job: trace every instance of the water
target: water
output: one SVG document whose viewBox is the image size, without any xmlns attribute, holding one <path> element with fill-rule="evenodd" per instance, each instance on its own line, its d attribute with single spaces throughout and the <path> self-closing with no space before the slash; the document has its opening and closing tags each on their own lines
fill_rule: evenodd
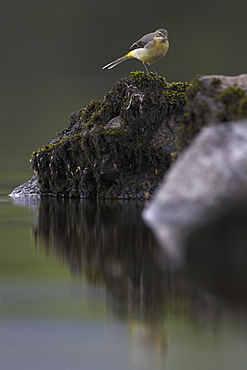
<svg viewBox="0 0 247 370">
<path fill-rule="evenodd" d="M 107 369 L 134 370 L 167 369 L 172 370 L 245 369 L 247 361 L 246 350 L 247 339 L 245 306 L 229 299 L 223 298 L 197 284 L 194 277 L 186 271 L 171 270 L 153 236 L 139 217 L 145 202 L 121 201 L 45 200 L 40 202 L 36 200 L 15 202 L 3 194 L 0 198 L 0 233 L 1 351 L 0 370 L 55 369 L 86 370 Z"/>
</svg>

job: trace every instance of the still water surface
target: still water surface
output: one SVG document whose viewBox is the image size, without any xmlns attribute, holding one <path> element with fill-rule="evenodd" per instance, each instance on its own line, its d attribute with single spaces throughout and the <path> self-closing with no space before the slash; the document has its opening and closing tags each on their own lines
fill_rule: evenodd
<svg viewBox="0 0 247 370">
<path fill-rule="evenodd" d="M 62 200 L 47 199 L 40 201 L 34 199 L 14 201 L 4 194 L 0 198 L 0 262 L 1 324 L 0 328 L 1 346 L 0 369 L 5 370 L 57 370 L 114 370 L 146 370 L 167 369 L 172 370 L 247 369 L 247 318 L 245 304 L 222 297 L 200 286 L 188 269 L 183 271 L 171 270 L 152 234 L 144 224 L 140 216 L 145 202 L 122 201 Z M 204 277 L 210 276 L 211 271 L 204 267 Z"/>
</svg>

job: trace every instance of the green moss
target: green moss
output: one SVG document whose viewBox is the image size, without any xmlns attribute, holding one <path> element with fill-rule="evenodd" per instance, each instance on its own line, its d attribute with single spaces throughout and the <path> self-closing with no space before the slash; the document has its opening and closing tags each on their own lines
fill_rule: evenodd
<svg viewBox="0 0 247 370">
<path fill-rule="evenodd" d="M 231 86 L 222 91 L 224 85 L 221 85 L 221 78 L 207 78 L 205 79 L 198 77 L 192 81 L 192 85 L 188 88 L 186 93 L 187 97 L 187 102 L 184 114 L 181 120 L 181 128 L 177 143 L 180 150 L 189 144 L 197 132 L 200 131 L 203 126 L 213 122 L 219 122 L 232 120 L 236 119 L 247 118 L 247 95 L 245 91 L 236 86 Z"/>
<path fill-rule="evenodd" d="M 197 100 L 196 97 L 198 93 L 204 94 L 206 93 L 206 89 L 203 83 L 200 79 L 201 76 L 199 76 L 193 80 L 191 84 L 188 84 L 188 87 L 186 91 L 186 100 L 187 102 L 183 116 L 180 119 L 181 125 L 179 134 L 177 140 L 177 148 L 180 150 L 187 146 L 198 131 L 204 126 L 206 121 L 205 118 L 209 110 L 207 103 L 203 100 Z"/>
<path fill-rule="evenodd" d="M 232 86 L 225 90 L 219 95 L 218 100 L 223 104 L 224 108 L 220 113 L 219 111 L 219 117 L 222 121 L 226 121 L 230 120 L 235 119 L 247 118 L 247 95 L 245 91 L 235 86 Z"/>
<path fill-rule="evenodd" d="M 127 197 L 140 197 L 146 194 L 152 194 L 162 178 L 165 170 L 170 166 L 171 156 L 165 151 L 164 146 L 169 145 L 174 145 L 175 135 L 171 129 L 165 129 L 165 124 L 174 116 L 172 122 L 177 131 L 176 118 L 181 112 L 185 103 L 185 90 L 189 84 L 180 82 L 169 84 L 163 78 L 157 79 L 155 74 L 148 75 L 142 72 L 132 72 L 129 78 L 124 78 L 116 82 L 111 90 L 99 101 L 91 101 L 88 106 L 72 114 L 68 126 L 52 141 L 47 145 L 32 154 L 32 167 L 38 173 L 42 194 L 48 194 L 70 196 Z M 164 134 L 159 133 L 158 138 L 153 139 L 154 134 L 159 130 L 162 124 Z M 113 119 L 119 121 L 119 126 L 115 127 L 108 123 Z M 163 146 L 163 140 L 168 140 Z"/>
<path fill-rule="evenodd" d="M 241 119 L 243 118 L 247 118 L 247 94 L 244 95 L 246 96 L 244 96 L 240 99 L 238 113 L 238 118 Z"/>
<path fill-rule="evenodd" d="M 153 77 L 156 77 L 157 80 L 155 73 L 154 76 L 149 75 L 144 72 L 138 71 L 134 71 L 130 73 L 130 77 L 135 83 L 139 83 L 143 84 L 147 86 L 148 85 L 150 86 L 152 83 Z"/>
<path fill-rule="evenodd" d="M 211 86 L 214 88 L 216 88 L 220 86 L 221 84 L 221 80 L 218 78 L 212 78 L 211 81 Z"/>
<path fill-rule="evenodd" d="M 201 76 L 202 75 L 197 75 L 197 77 L 193 79 L 188 87 L 187 91 L 186 92 L 187 100 L 191 100 L 195 97 L 198 92 L 198 91 L 202 91 L 204 90 L 204 86 L 203 83 L 200 78 Z"/>
<path fill-rule="evenodd" d="M 177 103 L 179 99 L 185 99 L 186 95 L 185 92 L 188 87 L 190 87 L 190 84 L 186 82 L 173 82 L 172 84 L 166 85 L 166 87 L 163 92 L 162 90 L 162 95 L 164 95 L 166 99 L 169 103 L 171 105 L 173 105 Z"/>
<path fill-rule="evenodd" d="M 92 100 L 85 109 L 84 108 L 81 112 L 80 120 L 84 122 L 93 121 L 94 119 L 95 113 L 100 109 L 102 104 L 102 100 L 98 101 Z"/>
</svg>

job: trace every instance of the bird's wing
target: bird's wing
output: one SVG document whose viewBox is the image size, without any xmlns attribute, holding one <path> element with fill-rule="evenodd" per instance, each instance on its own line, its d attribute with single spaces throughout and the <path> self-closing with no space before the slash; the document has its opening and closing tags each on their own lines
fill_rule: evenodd
<svg viewBox="0 0 247 370">
<path fill-rule="evenodd" d="M 134 50 L 140 48 L 144 48 L 146 44 L 152 40 L 154 35 L 154 33 L 150 33 L 144 36 L 140 39 L 134 43 L 132 44 L 128 50 L 128 52 L 132 50 Z"/>
</svg>

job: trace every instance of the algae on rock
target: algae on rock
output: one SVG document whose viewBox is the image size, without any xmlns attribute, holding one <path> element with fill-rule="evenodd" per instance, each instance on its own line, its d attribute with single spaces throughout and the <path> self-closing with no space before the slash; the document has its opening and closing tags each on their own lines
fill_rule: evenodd
<svg viewBox="0 0 247 370">
<path fill-rule="evenodd" d="M 148 75 L 142 72 L 132 72 L 128 78 L 123 78 L 116 82 L 111 90 L 99 101 L 93 101 L 86 107 L 72 114 L 68 126 L 46 145 L 32 154 L 32 167 L 38 182 L 40 195 L 46 195 L 76 197 L 87 197 L 130 198 L 149 197 L 158 186 L 171 162 L 172 154 L 176 149 L 176 139 L 179 127 L 178 118 L 182 114 L 185 101 L 185 90 L 189 84 L 180 82 L 169 84 L 163 79 L 158 79 L 154 74 Z"/>
<path fill-rule="evenodd" d="M 204 126 L 212 123 L 223 122 L 239 119 L 247 118 L 247 74 L 237 76 L 223 76 L 219 75 L 199 76 L 194 79 L 191 85 L 186 91 L 187 101 L 185 112 L 181 120 L 181 130 L 178 139 L 178 145 L 181 150 L 188 145 L 196 134 Z"/>
</svg>

